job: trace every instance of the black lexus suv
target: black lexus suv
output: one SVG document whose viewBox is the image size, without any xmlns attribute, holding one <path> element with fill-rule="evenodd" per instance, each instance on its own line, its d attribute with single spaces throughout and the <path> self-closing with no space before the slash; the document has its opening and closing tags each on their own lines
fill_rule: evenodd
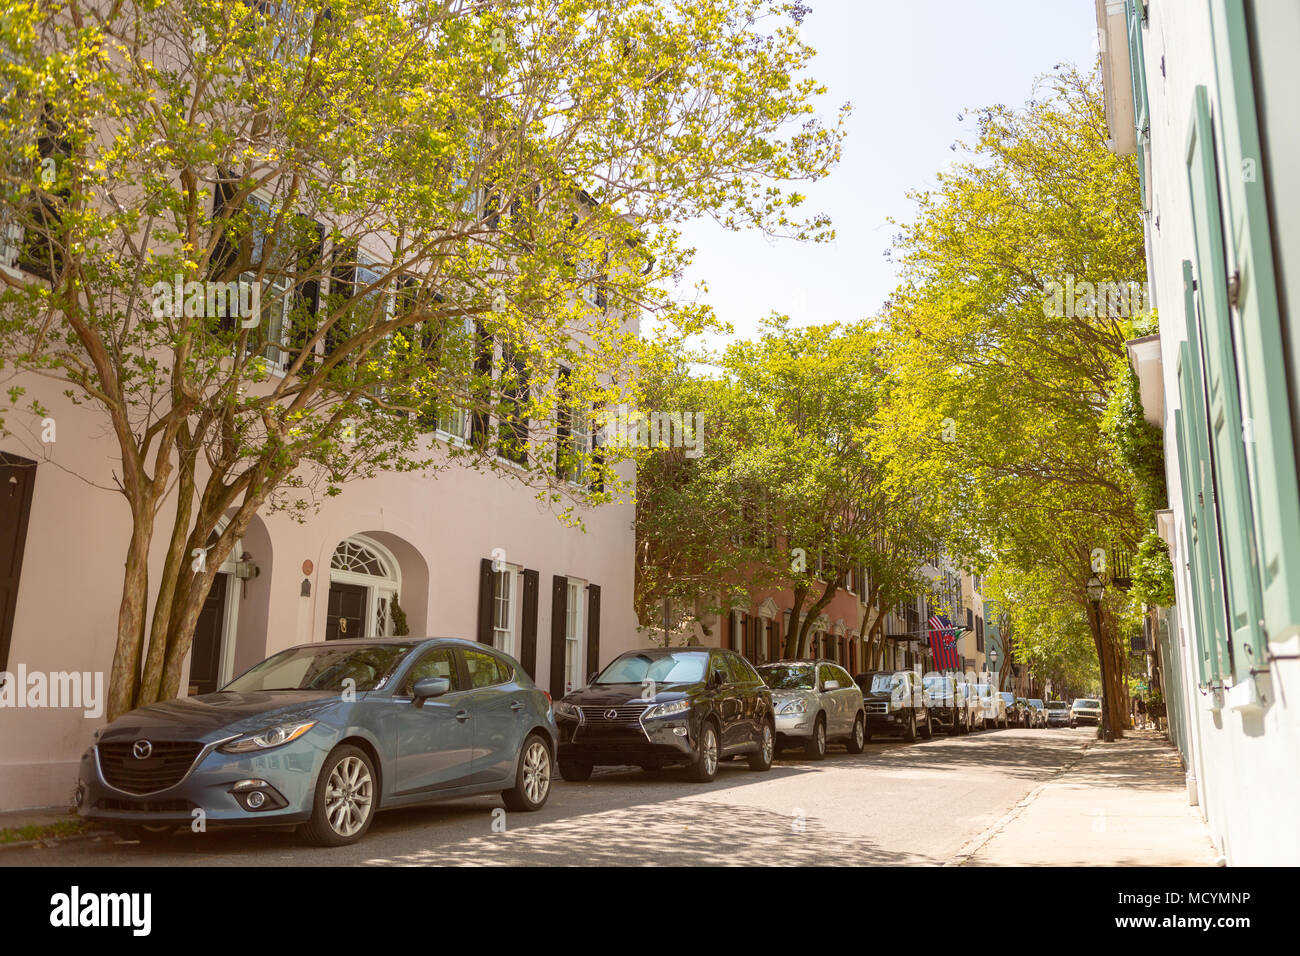
<svg viewBox="0 0 1300 956">
<path fill-rule="evenodd" d="M 715 777 L 720 760 L 745 754 L 752 769 L 765 771 L 771 768 L 775 736 L 771 692 L 751 665 L 737 653 L 717 648 L 679 647 L 629 651 L 618 657 L 584 687 L 567 695 L 553 706 L 560 735 L 556 763 L 565 781 L 586 781 L 596 765 L 638 765 L 648 770 L 686 765 L 693 780 L 706 783 Z"/>
</svg>

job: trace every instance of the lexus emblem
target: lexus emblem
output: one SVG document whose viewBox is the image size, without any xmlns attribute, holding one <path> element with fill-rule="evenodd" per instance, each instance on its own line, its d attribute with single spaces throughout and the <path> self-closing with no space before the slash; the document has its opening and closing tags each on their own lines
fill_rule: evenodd
<svg viewBox="0 0 1300 956">
<path fill-rule="evenodd" d="M 150 741 L 142 739 L 136 741 L 133 745 L 132 751 L 135 758 L 143 760 L 149 758 L 152 753 L 152 745 Z"/>
<path fill-rule="evenodd" d="M 604 717 L 608 720 L 613 720 L 617 718 L 617 710 L 611 709 L 605 712 Z"/>
</svg>

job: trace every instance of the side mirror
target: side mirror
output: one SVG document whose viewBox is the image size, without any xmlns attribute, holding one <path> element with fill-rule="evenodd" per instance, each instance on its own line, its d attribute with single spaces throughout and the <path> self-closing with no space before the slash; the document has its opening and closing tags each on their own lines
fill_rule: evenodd
<svg viewBox="0 0 1300 956">
<path fill-rule="evenodd" d="M 824 681 L 823 687 L 823 691 L 831 691 L 840 689 L 840 683 L 835 679 Z"/>
<path fill-rule="evenodd" d="M 413 687 L 413 695 L 416 706 L 422 706 L 425 700 L 444 695 L 450 691 L 450 683 L 447 678 L 433 677 L 427 677 L 416 681 Z"/>
<path fill-rule="evenodd" d="M 720 669 L 714 669 L 712 672 L 710 682 L 712 686 L 717 687 L 722 686 L 726 681 L 724 674 Z"/>
</svg>

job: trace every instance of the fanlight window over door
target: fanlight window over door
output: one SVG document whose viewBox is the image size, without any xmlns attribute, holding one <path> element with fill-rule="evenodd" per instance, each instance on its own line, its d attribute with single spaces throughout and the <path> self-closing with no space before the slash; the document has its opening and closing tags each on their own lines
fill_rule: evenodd
<svg viewBox="0 0 1300 956">
<path fill-rule="evenodd" d="M 330 574 L 331 582 L 364 586 L 367 590 L 367 611 L 363 618 L 365 622 L 364 638 L 389 636 L 393 633 L 391 606 L 400 589 L 396 565 L 379 547 L 365 539 L 356 537 L 342 540 L 331 557 Z"/>
</svg>

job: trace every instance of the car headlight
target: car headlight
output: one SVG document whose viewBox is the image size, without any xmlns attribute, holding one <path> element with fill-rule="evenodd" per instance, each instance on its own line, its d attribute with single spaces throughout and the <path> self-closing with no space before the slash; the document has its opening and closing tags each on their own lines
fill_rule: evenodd
<svg viewBox="0 0 1300 956">
<path fill-rule="evenodd" d="M 806 701 L 799 699 L 789 701 L 782 705 L 778 711 L 779 714 L 799 714 L 806 713 L 807 708 Z"/>
<path fill-rule="evenodd" d="M 689 712 L 691 705 L 690 701 L 685 699 L 654 705 L 642 713 L 642 719 L 654 719 L 680 715 Z"/>
<path fill-rule="evenodd" d="M 297 723 L 287 723 L 272 727 L 254 734 L 247 735 L 223 745 L 217 749 L 227 753 L 244 753 L 270 749 L 286 744 L 300 737 L 316 725 L 315 721 Z"/>
<path fill-rule="evenodd" d="M 562 717 L 582 722 L 583 718 L 581 709 L 573 704 L 561 700 L 554 703 L 553 708 L 556 715 Z"/>
</svg>

